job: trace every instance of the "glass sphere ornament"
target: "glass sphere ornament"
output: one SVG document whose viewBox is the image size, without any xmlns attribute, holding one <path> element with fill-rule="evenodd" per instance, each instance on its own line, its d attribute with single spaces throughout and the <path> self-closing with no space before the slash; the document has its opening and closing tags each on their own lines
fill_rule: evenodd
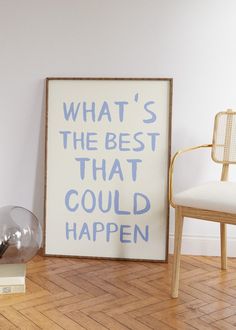
<svg viewBox="0 0 236 330">
<path fill-rule="evenodd" d="M 0 208 L 0 264 L 19 263 L 25 263 L 31 259 L 37 252 L 41 245 L 42 241 L 42 229 L 40 224 L 38 220 L 34 214 L 28 210 L 22 207 L 16 206 L 6 206 Z"/>
</svg>

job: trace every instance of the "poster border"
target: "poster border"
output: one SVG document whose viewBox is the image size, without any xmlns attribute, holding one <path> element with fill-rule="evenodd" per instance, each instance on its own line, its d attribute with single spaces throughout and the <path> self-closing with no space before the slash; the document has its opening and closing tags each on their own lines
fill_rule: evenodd
<svg viewBox="0 0 236 330">
<path fill-rule="evenodd" d="M 169 241 L 169 202 L 168 198 L 169 194 L 169 169 L 167 172 L 167 190 L 166 194 L 167 204 L 166 232 L 166 238 L 165 259 L 156 260 L 148 259 L 124 258 L 86 256 L 68 255 L 64 255 L 50 254 L 46 253 L 46 217 L 47 195 L 47 165 L 48 127 L 48 114 L 49 108 L 48 104 L 49 96 L 49 85 L 50 81 L 59 80 L 65 80 L 69 81 L 78 80 L 82 80 L 103 81 L 101 80 L 110 81 L 169 81 L 169 103 L 168 116 L 169 124 L 168 139 L 167 143 L 168 147 L 168 170 L 170 165 L 171 149 L 172 120 L 172 111 L 173 89 L 173 78 L 137 78 L 135 77 L 131 78 L 121 77 L 117 78 L 107 77 L 48 77 L 45 79 L 46 83 L 46 105 L 45 128 L 45 154 L 44 189 L 44 214 L 43 247 L 43 254 L 44 256 L 64 258 L 90 259 L 105 260 L 139 261 L 164 263 L 168 263 Z"/>
</svg>

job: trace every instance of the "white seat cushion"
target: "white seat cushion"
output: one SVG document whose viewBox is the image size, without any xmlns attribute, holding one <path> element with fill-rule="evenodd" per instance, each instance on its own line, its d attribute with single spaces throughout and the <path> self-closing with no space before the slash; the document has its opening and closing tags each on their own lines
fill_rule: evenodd
<svg viewBox="0 0 236 330">
<path fill-rule="evenodd" d="M 201 209 L 217 211 L 232 213 L 236 214 L 236 183 L 232 182 L 224 182 L 220 181 L 218 182 L 209 182 L 192 188 L 179 193 L 175 194 L 173 199 L 176 205 L 191 207 Z"/>
</svg>

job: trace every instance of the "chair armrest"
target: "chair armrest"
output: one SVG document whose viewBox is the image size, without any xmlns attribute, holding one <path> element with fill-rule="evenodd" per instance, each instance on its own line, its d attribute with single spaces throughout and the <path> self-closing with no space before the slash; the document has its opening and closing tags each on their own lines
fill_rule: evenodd
<svg viewBox="0 0 236 330">
<path fill-rule="evenodd" d="M 175 162 L 177 157 L 183 154 L 184 153 L 195 150 L 203 148 L 207 148 L 212 147 L 212 144 L 203 144 L 205 145 L 194 146 L 196 147 L 191 147 L 186 149 L 180 150 L 177 152 L 176 152 L 171 161 L 169 171 L 169 202 L 173 208 L 174 207 L 176 206 L 174 202 L 173 201 L 173 175 Z"/>
</svg>

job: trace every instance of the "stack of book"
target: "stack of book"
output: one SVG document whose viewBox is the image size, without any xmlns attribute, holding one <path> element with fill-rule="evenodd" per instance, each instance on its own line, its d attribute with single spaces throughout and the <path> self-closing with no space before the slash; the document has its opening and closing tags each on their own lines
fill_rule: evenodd
<svg viewBox="0 0 236 330">
<path fill-rule="evenodd" d="M 26 265 L 24 264 L 0 264 L 0 294 L 22 293 L 26 292 L 25 291 L 25 283 Z"/>
</svg>

